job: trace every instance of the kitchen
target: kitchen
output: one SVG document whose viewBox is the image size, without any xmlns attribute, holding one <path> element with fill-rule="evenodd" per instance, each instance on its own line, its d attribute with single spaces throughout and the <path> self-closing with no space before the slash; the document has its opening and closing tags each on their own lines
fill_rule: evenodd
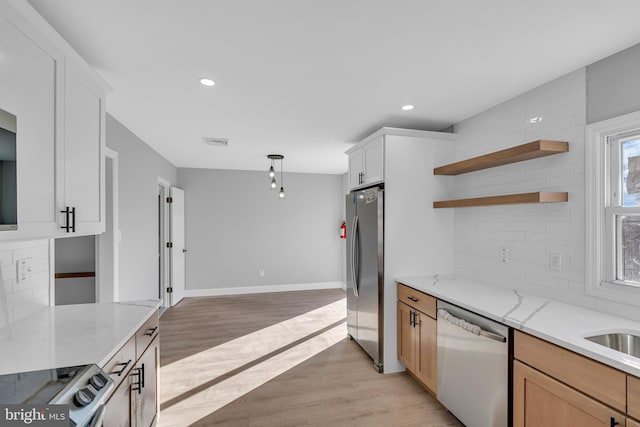
<svg viewBox="0 0 640 427">
<path fill-rule="evenodd" d="M 576 60 L 572 68 L 548 71 L 514 92 L 486 100 L 483 108 L 461 113 L 461 119 L 445 123 L 420 124 L 419 129 L 441 130 L 454 123 L 451 159 L 415 170 L 449 187 L 449 198 L 542 191 L 568 192 L 568 202 L 551 204 L 441 209 L 436 215 L 450 218 L 452 239 L 438 242 L 441 253 L 450 252 L 451 259 L 430 267 L 414 263 L 429 249 L 417 241 L 406 248 L 410 255 L 390 280 L 418 275 L 453 273 L 527 294 L 640 321 L 634 297 L 604 297 L 601 289 L 586 286 L 590 261 L 586 254 L 587 180 L 585 126 L 638 110 L 638 83 L 632 71 L 638 60 L 637 35 L 630 35 L 610 50 L 603 48 L 591 58 Z M 349 187 L 343 168 L 341 174 L 292 173 L 295 156 L 272 146 L 255 160 L 255 171 L 244 173 L 226 168 L 177 168 L 144 142 L 142 126 L 107 115 L 104 124 L 106 144 L 119 154 L 119 217 L 121 233 L 119 277 L 121 302 L 157 298 L 157 209 L 155 197 L 159 177 L 185 189 L 187 202 L 187 296 L 208 296 L 236 292 L 287 290 L 293 287 L 276 289 L 278 284 L 314 284 L 318 287 L 340 287 L 346 280 L 346 272 L 341 271 L 347 250 L 336 236 L 338 226 L 345 218 L 342 204 Z M 3 264 L 10 273 L 16 261 L 31 258 L 33 274 L 22 289 L 15 283 L 4 303 L 3 320 L 7 325 L 33 315 L 49 304 L 51 269 L 49 236 L 59 236 L 58 218 L 38 218 L 36 214 L 53 210 L 24 210 L 17 212 L 31 216 L 22 221 L 20 238 L 3 238 Z M 540 139 L 569 141 L 567 153 L 453 177 L 433 177 L 433 167 Z M 245 270 L 226 254 L 244 250 L 235 234 L 238 219 L 254 226 L 266 217 L 270 227 L 252 226 L 251 232 L 273 245 L 270 260 L 259 259 L 259 253 L 247 255 L 249 265 Z M 34 206 L 57 206 L 58 198 L 53 177 L 59 171 L 47 160 L 37 164 L 42 177 L 37 183 L 52 183 L 50 187 L 19 179 L 20 194 L 34 194 Z M 268 164 L 267 153 L 283 152 L 287 209 L 297 212 L 290 217 L 272 192 L 262 190 Z M 349 142 L 335 147 L 346 166 L 345 152 L 356 141 L 365 139 L 383 125 L 411 128 L 409 121 L 371 120 Z M 385 365 L 392 372 L 403 367 L 395 361 L 394 322 L 386 325 Z M 296 236 L 309 229 L 308 215 L 317 215 L 311 221 L 320 232 L 308 239 L 319 242 L 308 257 Z M 243 211 L 258 214 L 241 218 L 217 206 L 243 202 Z M 390 313 L 395 314 L 396 290 L 395 282 L 385 288 L 385 304 L 391 304 Z M 107 113 L 123 103 L 117 90 L 107 96 Z M 291 264 L 301 266 L 288 277 L 273 276 Z M 56 156 L 53 143 L 39 154 L 53 160 Z M 43 133 L 54 128 L 53 118 L 40 122 Z M 560 270 L 550 269 L 550 258 L 560 255 Z M 49 33 L 35 44 L 50 44 L 54 37 Z M 387 187 L 386 207 L 391 209 L 392 190 Z M 219 156 L 210 150 L 201 152 L 200 157 Z M 205 282 L 210 273 L 211 264 L 215 266 L 215 277 Z M 52 137 L 41 133 L 38 138 L 51 141 Z M 64 52 L 68 57 L 80 62 L 72 52 Z M 65 38 L 77 37 L 67 28 Z M 25 151 L 23 159 L 38 157 Z M 59 16 L 49 10 L 52 23 Z M 16 113 L 19 125 L 26 116 Z M 94 362 L 103 362 L 109 350 Z M 429 204 L 442 198 L 421 200 Z M 123 118 L 130 113 L 120 106 Z M 44 11 L 45 5 L 31 2 Z M 17 110 L 0 106 L 13 114 Z M 99 74 L 112 76 L 107 69 Z M 393 273 L 391 264 L 384 272 Z M 225 181 L 230 189 L 218 185 Z M 225 87 L 219 81 L 215 89 Z"/>
</svg>

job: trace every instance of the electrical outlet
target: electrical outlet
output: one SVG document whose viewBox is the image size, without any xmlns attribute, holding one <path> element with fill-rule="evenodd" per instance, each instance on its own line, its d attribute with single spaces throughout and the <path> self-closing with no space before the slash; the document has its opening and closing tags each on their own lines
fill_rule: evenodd
<svg viewBox="0 0 640 427">
<path fill-rule="evenodd" d="M 264 277 L 265 275 L 265 271 L 264 269 L 260 269 L 259 271 L 259 275 L 260 277 Z"/>
<path fill-rule="evenodd" d="M 27 258 L 25 259 L 21 259 L 16 262 L 17 272 L 17 282 L 20 283 L 26 281 L 30 279 L 32 275 L 31 258 Z"/>
<path fill-rule="evenodd" d="M 505 247 L 500 247 L 499 250 L 499 261 L 504 264 L 509 263 L 510 257 L 510 253 L 509 248 Z"/>
<path fill-rule="evenodd" d="M 553 253 L 549 255 L 549 266 L 550 270 L 557 271 L 562 271 L 562 254 Z"/>
</svg>

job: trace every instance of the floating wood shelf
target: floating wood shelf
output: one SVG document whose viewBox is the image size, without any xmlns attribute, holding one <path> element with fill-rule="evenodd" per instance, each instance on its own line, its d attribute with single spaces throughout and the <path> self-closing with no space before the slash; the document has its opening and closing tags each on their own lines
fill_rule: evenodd
<svg viewBox="0 0 640 427">
<path fill-rule="evenodd" d="M 95 272 L 75 272 L 73 273 L 56 273 L 55 276 L 56 279 L 71 278 L 95 277 Z"/>
<path fill-rule="evenodd" d="M 501 205 L 512 204 L 535 203 L 547 203 L 564 202 L 568 201 L 568 192 L 533 192 L 528 193 L 504 195 L 484 197 L 463 199 L 440 201 L 433 202 L 433 208 L 444 208 L 467 207 L 480 206 Z"/>
<path fill-rule="evenodd" d="M 434 168 L 434 175 L 456 175 L 490 168 L 561 153 L 569 151 L 568 142 L 564 141 L 539 140 L 488 154 Z"/>
</svg>

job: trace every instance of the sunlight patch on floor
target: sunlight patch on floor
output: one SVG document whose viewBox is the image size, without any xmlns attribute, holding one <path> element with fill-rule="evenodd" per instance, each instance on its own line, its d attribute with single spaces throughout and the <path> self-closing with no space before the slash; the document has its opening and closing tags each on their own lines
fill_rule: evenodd
<svg viewBox="0 0 640 427">
<path fill-rule="evenodd" d="M 162 411 L 159 421 L 159 426 L 183 426 L 190 425 L 223 407 L 272 379 L 341 341 L 346 338 L 346 324 L 342 323 L 325 332 L 301 343 L 239 373 L 214 385 L 194 394 Z M 344 309 L 341 314 L 344 320 Z"/>
<path fill-rule="evenodd" d="M 215 411 L 273 378 L 333 345 L 346 337 L 345 315 L 346 311 L 346 298 L 329 304 L 184 358 L 161 367 L 160 374 L 160 399 L 161 411 L 159 422 L 161 426 L 178 425 L 187 425 Z"/>
</svg>

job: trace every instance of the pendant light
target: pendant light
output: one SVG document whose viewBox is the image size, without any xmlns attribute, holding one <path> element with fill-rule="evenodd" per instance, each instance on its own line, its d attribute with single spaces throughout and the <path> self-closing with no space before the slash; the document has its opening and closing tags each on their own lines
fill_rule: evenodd
<svg viewBox="0 0 640 427">
<path fill-rule="evenodd" d="M 283 157 L 280 162 L 281 170 L 281 185 L 280 189 L 279 196 L 280 199 L 284 199 L 285 195 L 283 184 Z"/>
<path fill-rule="evenodd" d="M 274 158 L 271 158 L 271 165 L 269 169 L 269 177 L 273 179 L 272 181 L 275 182 L 275 178 L 274 163 Z"/>
<path fill-rule="evenodd" d="M 270 154 L 267 156 L 271 161 L 271 165 L 268 171 L 268 173 L 270 180 L 270 187 L 273 191 L 278 187 L 277 182 L 275 177 L 275 173 L 274 162 L 279 159 L 280 163 L 280 176 L 281 182 L 279 194 L 279 198 L 283 199 L 285 195 L 284 190 L 283 183 L 283 162 L 284 156 L 279 154 Z"/>
</svg>

